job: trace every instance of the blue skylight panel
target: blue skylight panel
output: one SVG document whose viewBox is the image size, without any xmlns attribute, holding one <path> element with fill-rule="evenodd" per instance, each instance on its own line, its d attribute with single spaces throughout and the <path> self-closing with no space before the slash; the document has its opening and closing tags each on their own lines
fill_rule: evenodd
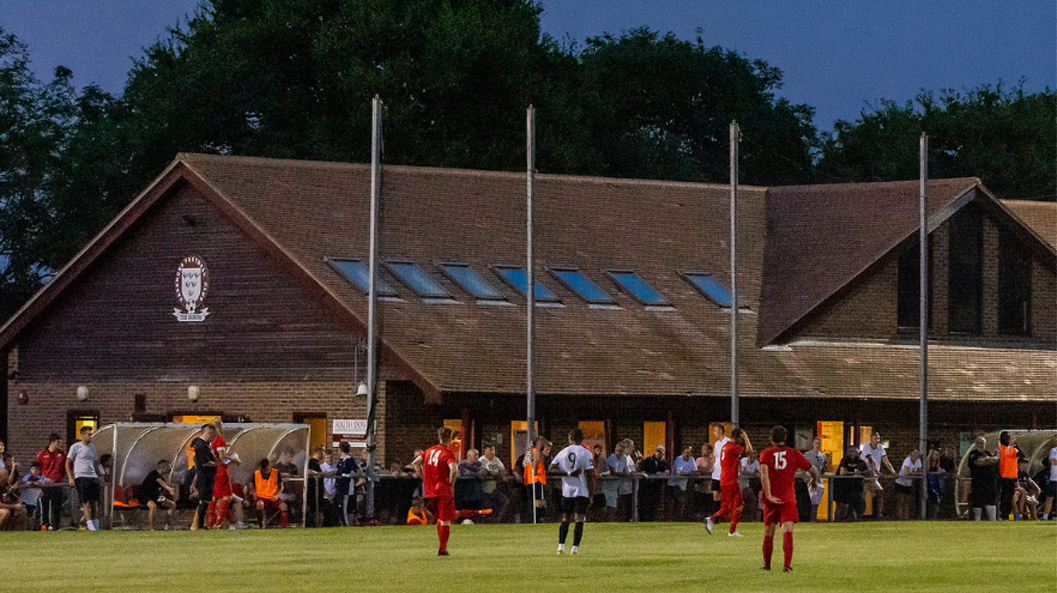
<svg viewBox="0 0 1057 593">
<path fill-rule="evenodd" d="M 629 271 L 616 271 L 612 270 L 608 273 L 626 290 L 645 305 L 669 305 L 668 301 L 638 276 L 635 272 Z"/>
<path fill-rule="evenodd" d="M 386 263 L 392 271 L 404 282 L 409 286 L 420 296 L 426 298 L 451 298 L 447 291 L 442 288 L 437 282 L 412 262 L 402 261 L 391 261 Z"/>
<path fill-rule="evenodd" d="M 370 277 L 368 267 L 362 261 L 354 259 L 336 259 L 332 258 L 330 261 L 346 278 L 352 282 L 365 293 L 369 292 L 368 282 Z M 396 296 L 396 293 L 388 283 L 380 277 L 376 279 L 376 286 L 377 294 L 381 296 Z"/>
<path fill-rule="evenodd" d="M 504 300 L 503 295 L 493 286 L 466 264 L 456 263 L 444 263 L 440 265 L 441 269 L 460 285 L 465 290 L 476 298 L 484 300 Z"/>
<path fill-rule="evenodd" d="M 552 268 L 550 271 L 563 283 L 589 303 L 596 304 L 613 304 L 615 301 L 599 287 L 592 282 L 581 272 L 575 268 Z"/>
<path fill-rule="evenodd" d="M 698 272 L 686 272 L 685 277 L 697 288 L 720 306 L 727 307 L 731 307 L 731 294 L 729 290 L 717 281 L 709 274 Z"/>
<path fill-rule="evenodd" d="M 528 283 L 527 274 L 524 268 L 499 266 L 494 269 L 507 281 L 523 294 L 527 296 Z M 555 294 L 538 281 L 535 281 L 535 299 L 538 301 L 559 301 Z"/>
</svg>

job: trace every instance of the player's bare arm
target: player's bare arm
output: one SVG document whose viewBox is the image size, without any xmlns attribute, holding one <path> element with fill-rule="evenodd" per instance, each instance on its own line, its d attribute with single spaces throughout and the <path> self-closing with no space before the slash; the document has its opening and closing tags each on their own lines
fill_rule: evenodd
<svg viewBox="0 0 1057 593">
<path fill-rule="evenodd" d="M 424 474 L 424 459 L 422 455 L 418 455 L 411 463 L 411 467 L 412 467 L 417 478 L 422 478 Z"/>
<path fill-rule="evenodd" d="M 449 463 L 449 484 L 454 487 L 459 474 L 458 470 L 458 466 L 456 462 L 453 461 Z"/>
</svg>

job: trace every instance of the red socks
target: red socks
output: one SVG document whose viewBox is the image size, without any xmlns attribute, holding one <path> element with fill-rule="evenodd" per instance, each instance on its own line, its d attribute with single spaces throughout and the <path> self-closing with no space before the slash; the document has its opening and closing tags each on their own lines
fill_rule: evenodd
<svg viewBox="0 0 1057 593">
<path fill-rule="evenodd" d="M 283 528 L 287 528 L 288 524 L 288 511 L 286 510 L 282 510 L 281 513 L 281 527 Z"/>
<path fill-rule="evenodd" d="M 763 541 L 763 548 L 762 548 L 764 563 L 764 569 L 770 570 L 771 566 L 771 561 L 773 550 L 773 536 L 769 537 L 765 535 Z"/>
<path fill-rule="evenodd" d="M 207 522 L 207 526 L 213 527 L 219 524 L 219 521 L 217 516 L 216 509 L 217 504 L 215 500 L 211 500 L 208 505 Z"/>
<path fill-rule="evenodd" d="M 439 552 L 446 552 L 446 549 L 450 533 L 450 526 L 437 523 L 437 529 L 439 541 Z"/>
<path fill-rule="evenodd" d="M 735 533 L 742 514 L 742 508 L 737 508 L 732 511 L 730 529 L 729 533 Z"/>
<path fill-rule="evenodd" d="M 229 506 L 230 502 L 226 499 L 221 499 L 216 503 L 214 525 L 218 526 L 226 522 L 230 525 L 231 517 L 229 511 Z"/>
<path fill-rule="evenodd" d="M 784 568 L 789 568 L 791 565 L 791 561 L 793 554 L 793 532 L 784 532 L 783 537 Z"/>
</svg>

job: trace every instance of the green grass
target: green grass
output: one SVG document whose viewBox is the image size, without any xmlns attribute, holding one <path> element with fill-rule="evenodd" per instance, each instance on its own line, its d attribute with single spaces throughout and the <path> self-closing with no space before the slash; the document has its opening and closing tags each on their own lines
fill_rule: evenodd
<svg viewBox="0 0 1057 593">
<path fill-rule="evenodd" d="M 434 527 L 392 527 L 304 530 L 177 532 L 100 532 L 2 533 L 3 591 L 174 591 L 201 590 L 219 593 L 410 591 L 484 593 L 572 591 L 579 593 L 705 591 L 860 592 L 1057 592 L 1057 524 L 1049 523 L 896 522 L 875 524 L 799 524 L 796 529 L 794 573 L 761 572 L 762 525 L 742 524 L 743 538 L 727 538 L 723 525 L 710 537 L 700 524 L 587 524 L 581 555 L 556 557 L 557 524 L 453 526 L 449 558 L 437 558 Z M 775 564 L 781 569 L 781 537 L 776 537 Z"/>
</svg>

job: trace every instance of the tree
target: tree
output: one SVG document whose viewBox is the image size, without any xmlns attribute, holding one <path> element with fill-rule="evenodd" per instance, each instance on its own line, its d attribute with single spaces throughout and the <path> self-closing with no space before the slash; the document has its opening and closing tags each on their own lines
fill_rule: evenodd
<svg viewBox="0 0 1057 593">
<path fill-rule="evenodd" d="M 918 139 L 922 131 L 929 135 L 929 175 L 935 177 L 979 176 L 984 185 L 1002 199 L 1055 199 L 1054 190 L 1056 183 L 1054 164 L 1057 160 L 1057 120 L 1057 94 L 1050 89 L 1034 94 L 1025 93 L 1022 83 L 1008 91 L 1000 85 L 984 85 L 963 93 L 943 89 L 938 98 L 931 92 L 924 92 L 904 104 L 884 99 L 871 113 L 864 110 L 856 122 L 837 121 L 834 132 L 825 138 L 819 166 L 820 175 L 850 181 L 881 181 L 917 178 L 919 172 Z"/>
<path fill-rule="evenodd" d="M 782 71 L 760 60 L 750 60 L 720 47 L 706 47 L 700 37 L 694 43 L 641 27 L 616 38 L 610 35 L 590 38 L 579 58 L 580 67 L 571 93 L 580 107 L 578 113 L 585 121 L 581 154 L 588 155 L 569 172 L 618 176 L 718 182 L 729 181 L 729 123 L 737 119 L 745 137 L 740 149 L 742 180 L 757 184 L 791 184 L 807 182 L 813 177 L 812 151 L 817 146 L 817 133 L 812 123 L 813 108 L 774 97 L 781 85 Z"/>
<path fill-rule="evenodd" d="M 71 72 L 61 67 L 56 70 L 54 80 L 44 85 L 34 78 L 28 67 L 29 60 L 27 47 L 14 36 L 0 29 L 0 268 L 0 315 L 7 317 L 37 290 L 54 265 L 41 257 L 48 240 L 48 233 L 54 208 L 49 198 L 54 194 L 55 173 L 63 158 L 67 140 L 67 129 L 75 116 L 74 95 L 70 82 Z"/>
</svg>

